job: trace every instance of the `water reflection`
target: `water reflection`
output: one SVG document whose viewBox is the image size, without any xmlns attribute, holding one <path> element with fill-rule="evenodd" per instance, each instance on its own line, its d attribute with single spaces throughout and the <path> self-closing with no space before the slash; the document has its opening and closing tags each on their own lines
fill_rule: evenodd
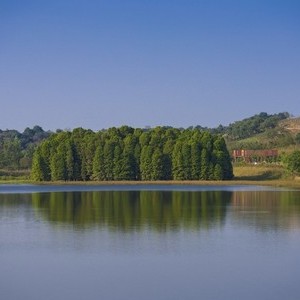
<svg viewBox="0 0 300 300">
<path fill-rule="evenodd" d="M 298 281 L 300 274 L 299 252 L 300 246 L 300 193 L 284 191 L 180 191 L 144 191 L 91 191 L 0 194 L 0 288 L 2 299 L 73 299 L 195 299 L 298 299 L 300 292 Z"/>
<path fill-rule="evenodd" d="M 232 218 L 237 222 L 238 222 L 242 225 L 249 227 L 254 227 L 260 230 L 266 230 L 291 229 L 300 228 L 300 191 L 270 191 L 242 192 L 238 191 L 232 194 L 232 208 L 233 214 Z"/>
<path fill-rule="evenodd" d="M 205 228 L 222 224 L 226 214 L 226 207 L 230 202 L 231 196 L 231 192 L 180 192 L 158 191 L 104 191 L 100 192 L 85 192 L 32 194 L 32 204 L 49 221 L 55 223 L 68 223 L 82 228 L 97 225 L 125 231 L 134 229 L 149 228 L 161 231 L 170 230 L 176 230 L 181 227 L 194 229 Z"/>
<path fill-rule="evenodd" d="M 0 217 L 7 217 L 22 213 L 26 217 L 34 215 L 38 218 L 55 225 L 73 226 L 74 228 L 83 229 L 94 227 L 108 228 L 112 230 L 128 231 L 146 229 L 161 231 L 174 231 L 182 229 L 193 230 L 205 230 L 224 226 L 225 221 L 234 222 L 239 226 L 253 227 L 260 230 L 272 230 L 300 228 L 300 191 L 294 191 L 197 191 L 94 191 L 72 192 L 54 192 L 26 194 L 0 194 Z"/>
</svg>

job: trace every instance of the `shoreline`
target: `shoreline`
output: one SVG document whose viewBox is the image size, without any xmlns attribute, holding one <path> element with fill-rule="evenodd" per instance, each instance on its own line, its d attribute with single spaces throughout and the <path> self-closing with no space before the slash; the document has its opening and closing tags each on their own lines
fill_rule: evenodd
<svg viewBox="0 0 300 300">
<path fill-rule="evenodd" d="M 107 186 L 122 185 L 185 185 L 192 185 L 211 186 L 218 185 L 216 186 L 229 185 L 233 186 L 236 185 L 252 185 L 263 186 L 284 187 L 288 187 L 293 188 L 300 189 L 300 179 L 284 179 L 262 180 L 246 180 L 236 178 L 238 179 L 219 181 L 194 181 L 190 180 L 182 181 L 176 181 L 172 180 L 164 181 L 49 181 L 39 182 L 28 180 L 0 180 L 0 185 L 9 184 L 22 184 L 45 185 L 92 185 L 90 186 L 99 185 Z"/>
</svg>

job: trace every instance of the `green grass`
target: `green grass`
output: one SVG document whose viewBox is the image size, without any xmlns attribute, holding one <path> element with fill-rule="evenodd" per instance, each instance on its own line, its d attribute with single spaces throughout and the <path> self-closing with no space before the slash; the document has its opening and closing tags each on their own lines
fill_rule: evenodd
<svg viewBox="0 0 300 300">
<path fill-rule="evenodd" d="M 0 182 L 4 182 L 15 181 L 19 182 L 20 181 L 25 181 L 30 180 L 30 171 L 28 170 L 5 170 L 1 169 L 0 172 Z"/>
<path fill-rule="evenodd" d="M 289 175 L 283 167 L 279 165 L 268 165 L 264 164 L 258 165 L 246 164 L 242 166 L 234 166 L 234 179 L 237 180 L 250 180 L 260 181 L 269 180 L 288 179 Z"/>
</svg>

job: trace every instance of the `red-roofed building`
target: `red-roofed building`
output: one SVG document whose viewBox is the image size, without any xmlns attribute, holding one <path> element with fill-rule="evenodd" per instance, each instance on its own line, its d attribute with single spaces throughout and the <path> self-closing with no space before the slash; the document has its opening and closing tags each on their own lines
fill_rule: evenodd
<svg viewBox="0 0 300 300">
<path fill-rule="evenodd" d="M 273 158 L 277 158 L 278 156 L 278 150 L 273 150 L 275 149 L 269 150 L 271 149 L 265 150 L 245 150 L 241 149 L 239 150 L 233 150 L 232 156 L 234 161 L 242 160 L 246 162 L 262 162 Z"/>
</svg>

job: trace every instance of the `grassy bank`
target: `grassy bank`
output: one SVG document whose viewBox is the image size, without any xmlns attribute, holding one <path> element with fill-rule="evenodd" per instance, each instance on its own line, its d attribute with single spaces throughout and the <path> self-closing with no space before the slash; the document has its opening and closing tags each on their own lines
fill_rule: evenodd
<svg viewBox="0 0 300 300">
<path fill-rule="evenodd" d="M 56 182 L 35 182 L 27 180 L 12 180 L 6 181 L 0 180 L 0 184 L 27 184 L 50 185 L 62 185 L 66 184 L 71 185 L 112 185 L 110 186 L 119 185 L 200 185 L 205 186 L 209 185 L 213 186 L 232 185 L 230 186 L 239 185 L 251 185 L 264 186 L 283 187 L 287 187 L 291 188 L 300 189 L 300 179 L 287 179 L 261 180 L 238 180 L 234 179 L 229 181 L 80 181 L 64 182 L 60 181 Z"/>
<path fill-rule="evenodd" d="M 234 165 L 234 178 L 233 182 L 236 184 L 242 184 L 263 185 L 283 187 L 289 187 L 300 188 L 300 180 L 296 177 L 295 177 L 288 173 L 285 168 L 279 165 L 268 165 L 264 164 L 256 165 L 252 165 L 246 164 L 248 165 Z"/>
<path fill-rule="evenodd" d="M 229 181 L 80 181 L 66 182 L 62 181 L 54 182 L 34 182 L 26 178 L 21 177 L 6 179 L 0 178 L 0 184 L 15 184 L 19 183 L 22 184 L 27 183 L 31 184 L 60 185 L 64 184 L 83 185 L 143 185 L 147 184 L 152 185 L 224 185 L 259 185 L 281 187 L 287 187 L 300 188 L 300 180 L 286 173 L 285 169 L 283 167 L 275 165 L 245 165 L 241 166 L 237 165 L 234 168 L 234 179 Z"/>
<path fill-rule="evenodd" d="M 3 181 L 7 182 L 12 181 L 26 181 L 30 180 L 30 170 L 12 170 L 0 169 L 0 179 L 1 183 Z"/>
<path fill-rule="evenodd" d="M 234 165 L 234 172 L 235 180 L 236 180 L 259 181 L 293 179 L 291 175 L 286 172 L 285 168 L 279 165 L 272 165 L 260 164 L 256 165 L 252 164 L 246 164 L 244 165 Z"/>
</svg>

